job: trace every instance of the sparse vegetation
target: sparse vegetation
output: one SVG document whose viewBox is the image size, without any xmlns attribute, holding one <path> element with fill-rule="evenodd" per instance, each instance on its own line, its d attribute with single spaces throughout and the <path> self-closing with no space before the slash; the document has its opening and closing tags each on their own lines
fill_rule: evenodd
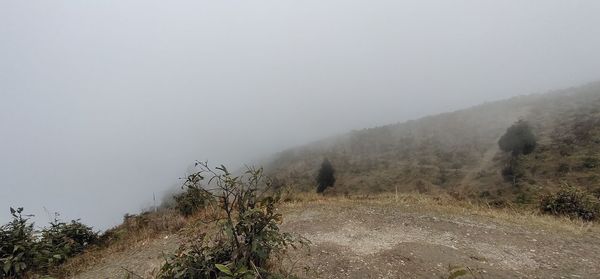
<svg viewBox="0 0 600 279">
<path fill-rule="evenodd" d="M 218 198 L 220 209 L 209 221 L 217 223 L 218 231 L 211 235 L 206 234 L 194 235 L 190 243 L 181 247 L 179 251 L 168 259 L 161 269 L 160 278 L 276 278 L 278 272 L 274 271 L 270 262 L 275 254 L 282 253 L 289 247 L 295 247 L 296 239 L 290 234 L 280 232 L 278 224 L 281 220 L 281 215 L 275 211 L 279 199 L 279 195 L 266 195 L 271 185 L 271 181 L 263 176 L 262 169 L 249 168 L 243 176 L 234 176 L 223 166 L 212 169 L 205 163 L 196 163 L 202 169 L 197 174 L 196 178 L 203 181 L 205 175 L 210 176 L 209 183 L 213 183 L 216 187 L 216 193 L 206 192 Z"/>
</svg>

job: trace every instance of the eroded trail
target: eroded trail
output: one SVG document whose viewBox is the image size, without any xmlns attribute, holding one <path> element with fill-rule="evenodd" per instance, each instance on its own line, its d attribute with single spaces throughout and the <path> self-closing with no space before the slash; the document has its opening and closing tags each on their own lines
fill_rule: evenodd
<svg viewBox="0 0 600 279">
<path fill-rule="evenodd" d="M 287 209 L 284 229 L 302 234 L 313 243 L 310 251 L 296 252 L 297 266 L 307 268 L 297 272 L 308 278 L 443 278 L 447 278 L 449 266 L 469 267 L 475 275 L 485 278 L 596 278 L 600 272 L 600 238 L 590 233 L 577 233 L 539 228 L 523 224 L 513 224 L 486 217 L 431 213 L 414 206 L 397 204 L 393 206 L 375 203 L 343 204 L 321 203 Z"/>
</svg>

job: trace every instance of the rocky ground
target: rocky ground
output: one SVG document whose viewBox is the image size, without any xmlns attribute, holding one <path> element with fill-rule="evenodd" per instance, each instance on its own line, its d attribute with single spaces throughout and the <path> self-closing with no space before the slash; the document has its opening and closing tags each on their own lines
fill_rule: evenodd
<svg viewBox="0 0 600 279">
<path fill-rule="evenodd" d="M 565 230 L 546 225 L 517 223 L 486 216 L 433 212 L 416 205 L 401 203 L 318 203 L 289 209 L 284 226 L 286 230 L 299 233 L 312 242 L 309 251 L 296 251 L 298 272 L 307 278 L 448 278 L 450 268 L 463 267 L 469 271 L 471 277 L 482 278 L 600 278 L 600 235 L 588 229 Z"/>
</svg>

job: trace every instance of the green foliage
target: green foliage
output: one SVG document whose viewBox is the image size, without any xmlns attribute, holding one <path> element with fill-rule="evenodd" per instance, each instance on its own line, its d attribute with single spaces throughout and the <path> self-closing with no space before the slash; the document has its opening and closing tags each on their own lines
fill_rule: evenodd
<svg viewBox="0 0 600 279">
<path fill-rule="evenodd" d="M 592 194 L 588 192 L 569 185 L 565 185 L 557 192 L 543 196 L 540 201 L 540 208 L 542 212 L 555 215 L 563 215 L 578 218 L 589 221 L 597 219 L 600 215 L 600 200 Z"/>
<path fill-rule="evenodd" d="M 513 156 L 524 155 L 530 154 L 536 148 L 537 142 L 535 137 L 529 125 L 526 121 L 520 120 L 507 129 L 506 133 L 501 137 L 498 143 L 500 148 L 505 152 L 511 152 Z"/>
<path fill-rule="evenodd" d="M 335 186 L 334 185 L 336 180 L 335 177 L 335 171 L 330 161 L 326 158 L 325 158 L 321 165 L 321 167 L 317 176 L 317 193 L 322 193 L 324 192 L 326 188 Z"/>
<path fill-rule="evenodd" d="M 200 209 L 205 207 L 210 203 L 214 202 L 214 197 L 199 184 L 203 179 L 203 177 L 199 172 L 188 176 L 182 187 L 186 190 L 182 193 L 181 193 L 174 196 L 175 203 L 175 207 L 181 214 L 185 216 L 189 216 L 196 212 Z"/>
<path fill-rule="evenodd" d="M 213 170 L 205 163 L 196 163 L 202 168 L 197 177 L 204 179 L 201 174 L 207 173 L 211 177 L 208 184 L 213 183 L 219 191 L 215 195 L 219 202 L 219 210 L 212 221 L 216 222 L 219 231 L 211 236 L 201 234 L 187 244 L 181 247 L 175 255 L 169 257 L 161 269 L 160 278 L 273 278 L 274 274 L 269 269 L 269 262 L 275 254 L 282 254 L 290 246 L 296 248 L 295 244 L 304 241 L 295 239 L 291 234 L 280 232 L 278 225 L 281 221 L 281 215 L 276 210 L 280 195 L 266 196 L 265 194 L 272 184 L 270 180 L 264 177 L 262 169 L 249 168 L 243 176 L 233 176 L 223 165 Z"/>
<path fill-rule="evenodd" d="M 40 248 L 41 260 L 39 264 L 46 267 L 51 267 L 62 263 L 68 258 L 81 253 L 90 245 L 97 243 L 99 239 L 98 233 L 93 231 L 92 228 L 82 223 L 78 220 L 73 220 L 69 223 L 62 222 L 56 218 L 51 222 L 49 227 L 45 228 L 41 231 Z"/>
<path fill-rule="evenodd" d="M 34 225 L 27 217 L 22 214 L 23 208 L 14 209 L 10 208 L 13 220 L 7 224 L 0 227 L 0 278 L 26 278 L 30 272 L 44 273 L 49 269 L 63 262 L 68 258 L 83 252 L 86 247 L 96 242 L 98 238 L 98 234 L 89 227 L 75 220 L 68 223 L 61 222 L 57 220 L 51 222 L 49 227 L 43 229 L 38 233 L 33 229 Z"/>
<path fill-rule="evenodd" d="M 38 243 L 34 234 L 33 223 L 29 223 L 27 216 L 22 216 L 23 208 L 14 209 L 10 208 L 11 214 L 13 218 L 11 222 L 0 227 L 0 278 L 8 277 L 9 278 L 22 278 L 26 276 L 27 272 L 33 268 L 36 264 L 36 260 L 39 254 Z"/>
</svg>

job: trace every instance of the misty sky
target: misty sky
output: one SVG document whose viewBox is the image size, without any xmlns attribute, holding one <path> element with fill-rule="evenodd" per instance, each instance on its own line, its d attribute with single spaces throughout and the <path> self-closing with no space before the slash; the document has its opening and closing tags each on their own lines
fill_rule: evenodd
<svg viewBox="0 0 600 279">
<path fill-rule="evenodd" d="M 282 149 L 355 129 L 397 122 L 521 94 L 536 93 L 585 83 L 600 79 L 600 1 L 448 1 L 301 0 L 243 1 L 6 1 L 0 1 L 0 223 L 8 222 L 8 206 L 23 206 L 41 222 L 49 220 L 44 210 L 60 212 L 65 219 L 76 218 L 101 229 L 120 223 L 123 213 L 137 211 L 152 204 L 152 193 L 159 195 L 175 185 L 195 159 L 228 164 L 234 168 Z"/>
</svg>

